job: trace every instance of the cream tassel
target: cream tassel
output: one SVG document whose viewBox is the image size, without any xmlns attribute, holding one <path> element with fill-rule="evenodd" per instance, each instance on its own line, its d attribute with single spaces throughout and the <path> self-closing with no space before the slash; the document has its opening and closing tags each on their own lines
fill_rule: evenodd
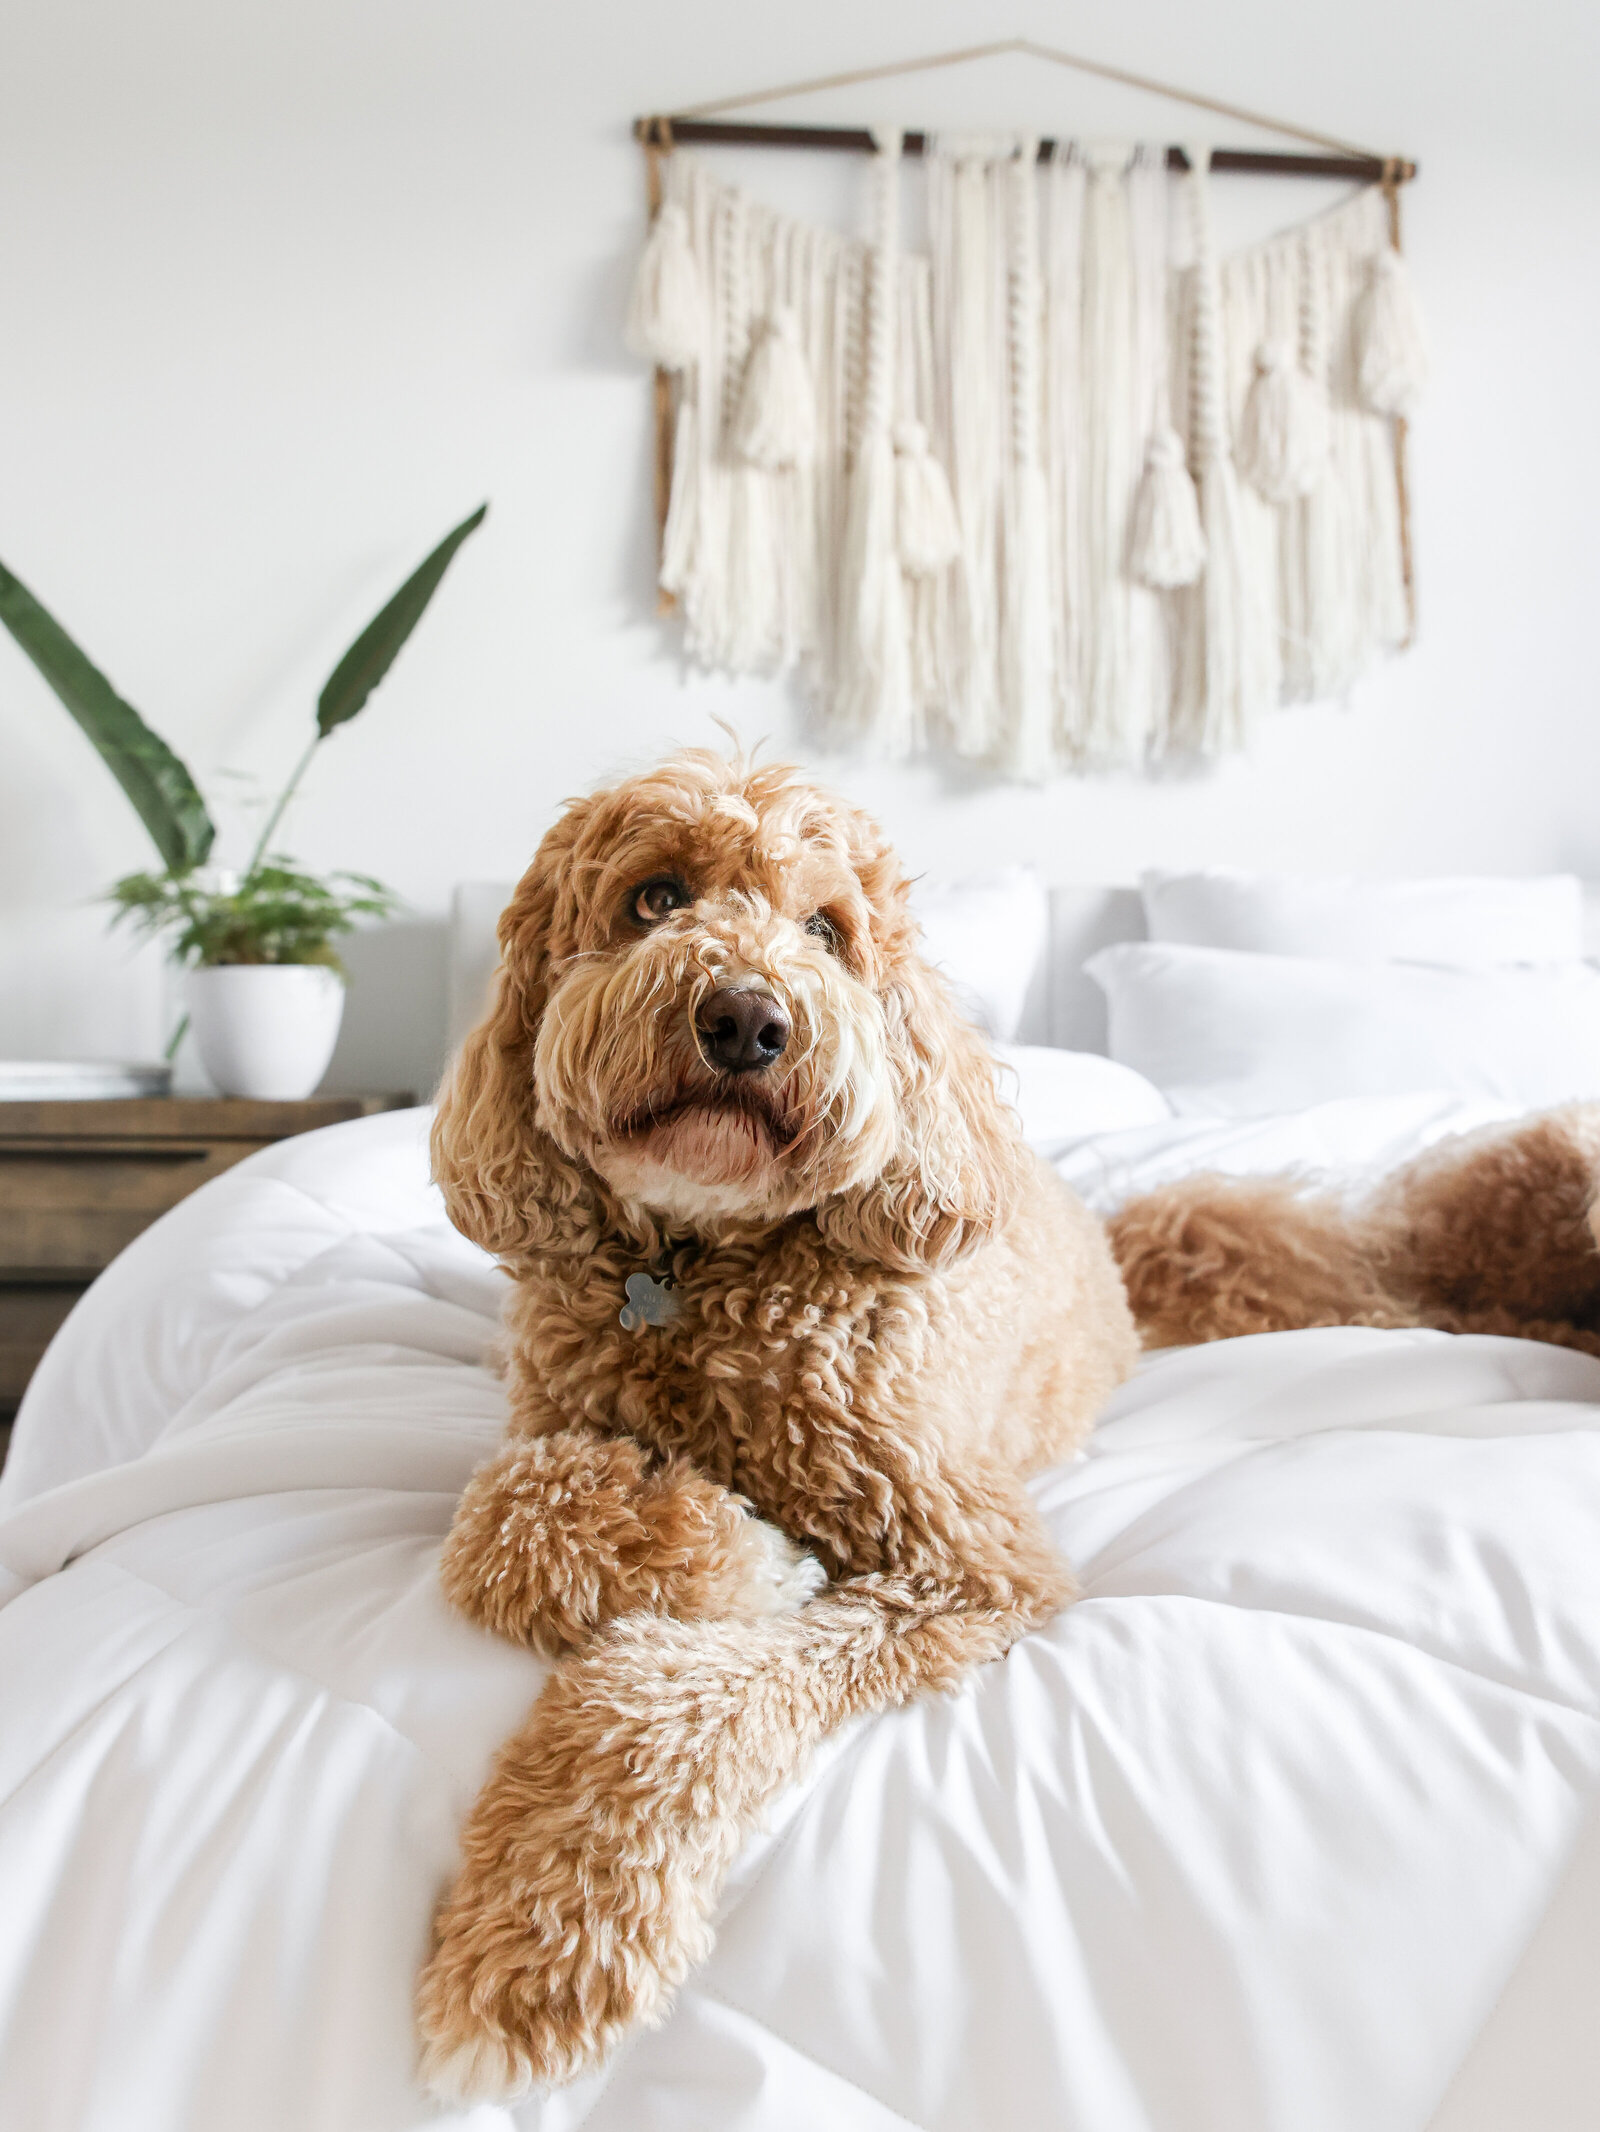
<svg viewBox="0 0 1600 2132">
<path fill-rule="evenodd" d="M 1164 214 L 1157 234 L 1140 227 L 1135 247 L 1137 320 L 1151 345 L 1146 359 L 1148 406 L 1138 411 L 1153 424 L 1134 498 L 1128 545 L 1128 572 L 1135 582 L 1155 591 L 1169 591 L 1196 581 L 1205 563 L 1205 544 L 1200 525 L 1199 500 L 1171 414 L 1171 358 L 1167 338 L 1167 232 Z M 1165 149 L 1144 149 L 1137 157 L 1129 179 L 1130 226 L 1136 185 L 1148 184 L 1151 170 L 1158 172 L 1165 206 Z M 1167 706 L 1162 702 L 1152 723 L 1152 738 L 1162 734 Z"/>
<path fill-rule="evenodd" d="M 699 563 L 700 460 L 697 410 L 693 398 L 685 393 L 677 413 L 669 507 L 663 539 L 659 581 L 663 589 L 679 597 L 685 593 Z"/>
<path fill-rule="evenodd" d="M 1084 410 L 1083 283 L 1085 164 L 1076 147 L 1059 141 L 1047 171 L 1046 364 L 1046 455 L 1058 624 L 1057 741 L 1064 758 L 1075 761 L 1082 751 L 1085 717 L 1082 616 L 1088 603 L 1083 501 L 1081 416 Z"/>
<path fill-rule="evenodd" d="M 1409 272 L 1401 254 L 1391 246 L 1377 253 L 1372 261 L 1369 285 L 1357 303 L 1354 325 L 1360 400 L 1372 412 L 1386 416 L 1408 416 L 1413 411 L 1427 380 L 1429 365 L 1427 346 Z"/>
<path fill-rule="evenodd" d="M 1041 289 L 1039 269 L 1036 178 L 1037 140 L 1024 136 L 1006 170 L 1012 482 L 1004 525 L 1002 680 L 1007 714 L 1000 761 L 1011 773 L 1031 782 L 1042 782 L 1053 767 L 1054 689 L 1054 637 L 1051 611 L 1048 490 L 1041 457 Z"/>
<path fill-rule="evenodd" d="M 687 212 L 675 201 L 669 201 L 657 213 L 636 271 L 626 328 L 626 341 L 634 353 L 664 369 L 681 370 L 692 364 L 700 353 L 704 327 L 701 279 L 692 247 Z"/>
<path fill-rule="evenodd" d="M 1082 243 L 1082 398 L 1078 417 L 1082 436 L 1082 508 L 1078 531 L 1086 596 L 1081 614 L 1082 716 L 1076 738 L 1078 759 L 1098 766 L 1138 759 L 1144 750 L 1151 706 L 1136 671 L 1127 567 L 1135 506 L 1153 410 L 1153 384 L 1136 352 L 1142 332 L 1130 186 L 1133 152 L 1127 144 L 1105 142 L 1086 145 L 1087 183 Z"/>
<path fill-rule="evenodd" d="M 961 534 L 950 484 L 944 470 L 928 448 L 927 431 L 921 423 L 910 419 L 896 423 L 893 436 L 896 459 L 896 544 L 900 567 L 913 578 L 934 577 L 948 568 L 961 552 Z"/>
<path fill-rule="evenodd" d="M 748 362 L 732 439 L 735 452 L 751 465 L 771 471 L 809 464 L 815 450 L 816 414 L 812 382 L 802 346 L 797 315 L 790 306 L 778 305 L 762 328 Z"/>
<path fill-rule="evenodd" d="M 1308 493 L 1321 475 L 1328 452 L 1327 401 L 1298 364 L 1294 351 L 1282 342 L 1261 342 L 1255 354 L 1255 374 L 1243 411 L 1236 455 L 1239 470 L 1268 502 L 1282 505 Z"/>
<path fill-rule="evenodd" d="M 1155 590 L 1167 590 L 1194 583 L 1205 566 L 1206 548 L 1196 487 L 1187 467 L 1183 442 L 1171 427 L 1162 427 L 1150 439 L 1144 471 L 1136 497 L 1130 552 L 1130 573 L 1141 583 Z"/>
<path fill-rule="evenodd" d="M 839 621 L 835 713 L 842 730 L 895 760 L 909 751 L 912 735 L 909 640 L 904 589 L 896 547 L 896 473 L 890 418 L 898 302 L 901 134 L 887 129 L 877 137 L 878 210 L 869 289 L 862 413 L 854 465 L 849 476 L 844 538 L 839 558 Z"/>
<path fill-rule="evenodd" d="M 779 641 L 782 598 L 773 477 L 760 469 L 738 463 L 730 470 L 728 612 L 730 628 L 730 664 L 736 672 L 771 671 L 781 664 L 782 650 Z"/>
<path fill-rule="evenodd" d="M 718 530 L 725 544 L 724 623 L 727 665 L 735 672 L 772 671 L 781 663 L 779 632 L 783 600 L 775 522 L 774 477 L 725 451 L 738 413 L 738 385 L 748 363 L 750 326 L 751 216 L 747 199 L 739 192 L 727 193 L 715 221 L 713 247 L 722 298 L 720 322 L 723 462 L 718 469 L 721 507 Z"/>
<path fill-rule="evenodd" d="M 1192 402 L 1191 445 L 1195 461 L 1207 564 L 1200 589 L 1203 621 L 1203 697 L 1196 726 L 1186 737 L 1202 754 L 1215 755 L 1244 745 L 1248 712 L 1246 621 L 1247 586 L 1236 474 L 1229 452 L 1224 380 L 1219 277 L 1209 199 L 1209 148 L 1189 149 L 1189 180 L 1195 249 L 1191 371 Z"/>
<path fill-rule="evenodd" d="M 909 656 L 903 587 L 895 547 L 895 473 L 893 443 L 887 431 L 876 430 L 863 437 L 851 477 L 844 541 L 839 561 L 841 610 L 839 712 L 848 732 L 894 758 L 909 740 Z"/>
<path fill-rule="evenodd" d="M 954 752 L 968 758 L 993 757 L 999 736 L 998 699 L 999 471 L 1006 448 L 997 353 L 1003 346 L 995 239 L 1000 235 L 993 197 L 994 145 L 959 136 L 941 141 L 929 172 L 929 214 L 934 292 L 944 341 L 941 406 L 949 441 L 947 464 L 963 549 L 946 583 L 945 670 L 950 680 L 945 709 Z"/>
<path fill-rule="evenodd" d="M 1053 628 L 1050 605 L 1048 489 L 1043 467 L 1035 463 L 1017 468 L 1017 491 L 1006 527 L 1008 560 L 1006 628 L 1003 644 L 1011 729 L 1001 760 L 1008 772 L 1029 783 L 1042 783 L 1054 769 L 1053 733 L 1055 709 Z"/>
</svg>

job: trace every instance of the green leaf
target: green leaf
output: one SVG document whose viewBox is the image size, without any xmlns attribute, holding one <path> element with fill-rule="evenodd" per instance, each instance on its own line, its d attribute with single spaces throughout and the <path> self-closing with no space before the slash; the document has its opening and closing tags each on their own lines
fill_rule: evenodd
<svg viewBox="0 0 1600 2132">
<path fill-rule="evenodd" d="M 0 618 L 101 755 L 142 820 L 169 871 L 180 874 L 205 861 L 216 830 L 187 767 L 122 698 L 49 613 L 9 570 L 0 564 Z"/>
<path fill-rule="evenodd" d="M 166 938 L 172 959 L 182 965 L 318 963 L 341 968 L 333 941 L 355 930 L 359 918 L 387 919 L 400 905 L 395 893 L 367 875 L 336 872 L 326 876 L 308 875 L 276 855 L 228 888 L 200 887 L 196 876 L 132 874 L 116 882 L 107 899 L 114 907 L 113 925 L 125 923 L 142 936 Z"/>
<path fill-rule="evenodd" d="M 358 713 L 386 674 L 424 613 L 457 550 L 486 518 L 487 502 L 452 530 L 439 544 L 359 636 L 334 669 L 318 699 L 317 724 L 323 737 Z"/>
</svg>

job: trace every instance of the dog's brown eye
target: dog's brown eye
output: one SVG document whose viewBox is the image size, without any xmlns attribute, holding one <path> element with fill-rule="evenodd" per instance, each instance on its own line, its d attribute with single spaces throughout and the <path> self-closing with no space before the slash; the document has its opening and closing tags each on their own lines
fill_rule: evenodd
<svg viewBox="0 0 1600 2132">
<path fill-rule="evenodd" d="M 633 891 L 630 902 L 631 913 L 640 924 L 651 925 L 658 923 L 680 909 L 687 907 L 692 899 L 686 886 L 675 877 L 660 876 L 645 882 Z"/>
<path fill-rule="evenodd" d="M 811 915 L 805 922 L 804 931 L 831 952 L 836 951 L 838 944 L 838 936 L 835 928 L 824 912 L 819 911 Z"/>
</svg>

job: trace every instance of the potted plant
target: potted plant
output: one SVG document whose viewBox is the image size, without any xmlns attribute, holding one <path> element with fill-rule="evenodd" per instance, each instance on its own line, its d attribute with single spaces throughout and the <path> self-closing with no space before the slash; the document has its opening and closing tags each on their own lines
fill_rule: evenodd
<svg viewBox="0 0 1600 2132">
<path fill-rule="evenodd" d="M 124 700 L 28 589 L 0 564 L 0 619 L 98 750 L 142 820 L 163 862 L 161 870 L 127 874 L 109 892 L 116 922 L 167 940 L 170 957 L 186 970 L 186 1009 L 165 1051 L 170 1061 L 191 1021 L 206 1072 L 224 1094 L 288 1101 L 312 1093 L 328 1066 L 342 1017 L 345 975 L 334 944 L 362 918 L 383 918 L 397 907 L 394 893 L 369 876 L 346 872 L 314 876 L 271 847 L 286 809 L 322 743 L 361 711 L 420 620 L 457 550 L 484 520 L 486 504 L 453 528 L 351 644 L 318 696 L 313 736 L 271 809 L 246 866 L 237 872 L 207 865 L 217 831 L 188 767 Z"/>
<path fill-rule="evenodd" d="M 257 857 L 243 874 L 201 867 L 186 875 L 144 872 L 125 876 L 111 890 L 116 922 L 127 921 L 146 934 L 166 934 L 172 959 L 185 967 L 185 1016 L 168 1047 L 169 1058 L 190 1023 L 206 1073 L 223 1093 L 267 1100 L 292 1100 L 310 1094 L 322 1079 L 336 1043 L 344 1004 L 344 973 L 333 943 L 362 917 L 382 918 L 396 908 L 393 893 L 368 876 L 346 873 L 318 877 L 295 870 L 285 859 Z"/>
</svg>

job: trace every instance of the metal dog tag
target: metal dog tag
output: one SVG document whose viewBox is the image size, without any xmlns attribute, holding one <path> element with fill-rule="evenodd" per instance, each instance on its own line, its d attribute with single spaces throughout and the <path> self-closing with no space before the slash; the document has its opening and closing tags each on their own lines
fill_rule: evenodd
<svg viewBox="0 0 1600 2132">
<path fill-rule="evenodd" d="M 645 1326 L 660 1327 L 674 1322 L 680 1314 L 681 1304 L 674 1285 L 670 1280 L 660 1281 L 644 1271 L 628 1275 L 625 1285 L 628 1300 L 619 1313 L 619 1321 L 624 1330 L 637 1331 Z"/>
</svg>

